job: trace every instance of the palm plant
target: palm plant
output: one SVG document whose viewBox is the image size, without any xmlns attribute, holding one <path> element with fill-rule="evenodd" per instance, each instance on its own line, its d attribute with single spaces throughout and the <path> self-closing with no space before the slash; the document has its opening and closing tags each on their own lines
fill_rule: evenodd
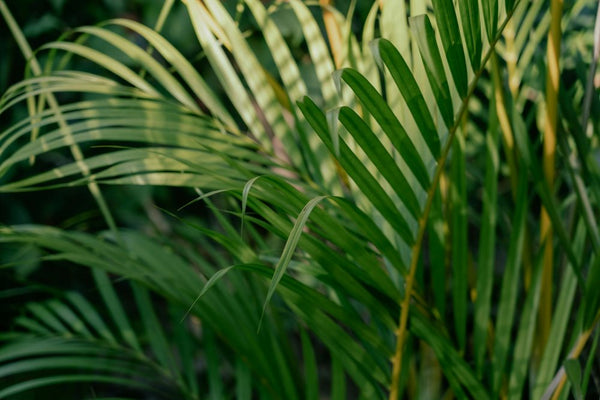
<svg viewBox="0 0 600 400">
<path fill-rule="evenodd" d="M 8 89 L 0 102 L 0 114 L 26 103 L 29 115 L 0 133 L 1 192 L 52 190 L 85 185 L 101 209 L 108 231 L 83 232 L 36 225 L 1 226 L 1 243 L 40 248 L 42 264 L 88 266 L 97 287 L 96 305 L 77 292 L 62 292 L 48 300 L 29 303 L 4 337 L 0 355 L 1 399 L 47 385 L 87 382 L 108 395 L 201 398 L 398 398 L 565 398 L 570 392 L 582 399 L 592 388 L 600 309 L 597 213 L 599 171 L 595 157 L 597 120 L 589 117 L 598 106 L 594 82 L 597 51 L 591 57 L 576 46 L 565 46 L 565 59 L 578 61 L 560 76 L 560 36 L 569 44 L 584 42 L 585 52 L 599 44 L 589 25 L 590 1 L 577 0 L 563 11 L 561 0 L 552 0 L 552 14 L 545 2 L 470 0 L 454 3 L 448 0 L 374 2 L 358 35 L 352 28 L 354 1 L 344 15 L 325 0 L 318 7 L 296 0 L 265 5 L 257 0 L 242 0 L 233 8 L 218 0 L 184 1 L 205 65 L 217 79 L 211 82 L 159 32 L 175 3 L 167 0 L 154 29 L 124 18 L 78 28 L 33 53 L 3 1 L 0 10 L 28 62 L 25 78 Z M 169 227 L 150 234 L 125 229 L 112 217 L 117 206 L 105 194 L 107 185 L 189 187 L 188 211 L 202 202 L 212 217 L 210 221 L 163 209 Z M 283 31 L 291 23 L 303 36 L 310 62 L 307 66 L 294 57 Z M 71 157 L 67 163 L 27 169 L 24 176 L 10 177 L 9 173 L 28 161 L 32 165 L 51 152 Z M 132 285 L 115 290 L 116 277 L 125 278 Z M 251 21 L 251 36 L 241 27 L 240 17 Z M 542 51 L 549 25 L 548 57 Z"/>
</svg>

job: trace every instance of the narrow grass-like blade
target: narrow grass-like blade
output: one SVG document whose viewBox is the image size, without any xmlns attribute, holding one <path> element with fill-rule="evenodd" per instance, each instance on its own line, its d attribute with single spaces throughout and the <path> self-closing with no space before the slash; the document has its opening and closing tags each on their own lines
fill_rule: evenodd
<svg viewBox="0 0 600 400">
<path fill-rule="evenodd" d="M 305 400 L 319 400 L 319 376 L 317 363 L 315 355 L 315 351 L 307 332 L 303 328 L 300 333 L 302 348 L 304 371 L 304 379 Z"/>
<path fill-rule="evenodd" d="M 332 378 L 331 379 L 331 391 L 330 400 L 343 400 L 347 399 L 346 390 L 347 385 L 344 371 L 340 362 L 335 356 L 332 356 L 331 369 Z"/>
<path fill-rule="evenodd" d="M 247 92 L 236 71 L 223 50 L 221 45 L 214 36 L 209 28 L 209 20 L 201 4 L 195 1 L 188 1 L 186 3 L 197 38 L 202 46 L 221 84 L 225 90 L 237 111 L 251 131 L 256 137 L 267 151 L 272 151 L 272 144 L 256 114 L 254 106 Z"/>
<path fill-rule="evenodd" d="M 255 53 L 252 49 L 235 22 L 229 14 L 221 1 L 213 0 L 205 0 L 204 2 L 212 14 L 215 20 L 224 31 L 228 38 L 231 46 L 230 50 L 244 79 L 250 90 L 251 94 L 260 108 L 264 117 L 273 133 L 283 143 L 286 154 L 290 157 L 293 164 L 300 168 L 302 167 L 301 156 L 295 143 L 295 136 L 284 119 L 282 106 L 279 102 L 269 82 L 266 74 Z"/>
<path fill-rule="evenodd" d="M 542 263 L 542 257 L 537 258 L 531 278 L 531 282 L 521 312 L 516 339 L 513 351 L 513 359 L 508 380 L 508 399 L 512 399 L 517 400 L 523 397 L 523 389 L 528 373 L 528 368 L 533 349 L 533 344 L 540 298 Z"/>
<path fill-rule="evenodd" d="M 211 400 L 219 400 L 224 398 L 224 390 L 223 379 L 220 373 L 221 368 L 220 353 L 219 349 L 218 349 L 214 332 L 209 327 L 203 327 L 203 341 L 202 345 L 206 359 L 208 379 L 208 394 L 207 398 Z"/>
<path fill-rule="evenodd" d="M 172 376 L 177 376 L 178 369 L 170 349 L 169 343 L 156 313 L 147 289 L 134 282 L 132 288 L 137 306 L 141 316 L 141 320 L 144 326 L 149 343 L 153 354 L 163 367 L 169 371 Z"/>
<path fill-rule="evenodd" d="M 415 146 L 387 103 L 369 82 L 357 71 L 350 69 L 344 69 L 341 75 L 341 77 L 352 89 L 361 103 L 375 119 L 388 137 L 393 145 L 407 164 L 418 181 L 425 190 L 429 188 L 430 178 L 424 163 Z"/>
<path fill-rule="evenodd" d="M 587 393 L 590 389 L 590 378 L 592 377 L 592 373 L 595 359 L 594 357 L 588 357 L 583 374 L 582 389 L 583 387 L 583 398 L 586 398 Z M 590 350 L 590 354 L 597 354 L 596 352 L 600 337 L 600 330 L 596 330 L 594 334 L 594 338 Z"/>
<path fill-rule="evenodd" d="M 381 11 L 380 23 L 381 36 L 389 39 L 399 50 L 404 57 L 407 57 L 408 62 L 410 63 L 410 36 L 407 15 L 407 1 L 399 1 L 387 2 L 379 3 L 379 7 Z"/>
<path fill-rule="evenodd" d="M 33 316 L 39 321 L 48 327 L 57 334 L 61 334 L 67 336 L 71 333 L 67 327 L 58 319 L 54 313 L 50 312 L 47 307 L 39 303 L 30 303 L 27 307 Z"/>
<path fill-rule="evenodd" d="M 478 71 L 481 63 L 482 49 L 482 36 L 479 9 L 479 0 L 464 0 L 458 2 L 458 6 L 460 13 L 462 26 L 465 38 L 469 58 L 473 71 Z"/>
<path fill-rule="evenodd" d="M 236 399 L 247 400 L 252 400 L 252 376 L 246 365 L 242 360 L 238 359 L 236 362 L 235 376 L 236 380 Z"/>
<path fill-rule="evenodd" d="M 449 128 L 453 125 L 454 119 L 454 111 L 447 78 L 446 76 L 434 31 L 428 16 L 422 15 L 411 18 L 411 23 L 412 31 L 417 40 L 420 52 L 428 79 L 431 85 L 435 99 L 445 124 Z"/>
<path fill-rule="evenodd" d="M 366 123 L 350 108 L 345 106 L 340 109 L 339 116 L 340 121 L 360 146 L 381 174 L 385 178 L 413 216 L 418 219 L 421 211 L 419 202 L 413 190 L 393 159 L 374 133 L 370 129 Z"/>
<path fill-rule="evenodd" d="M 597 316 L 600 311 L 600 293 L 597 289 L 600 282 L 600 257 L 596 255 L 592 262 L 591 260 L 590 270 L 587 275 L 586 288 L 583 301 L 584 303 L 583 307 L 584 313 L 583 325 L 584 329 L 592 328 L 593 323 L 595 322 Z"/>
<path fill-rule="evenodd" d="M 585 287 L 585 280 L 583 277 L 580 263 L 574 252 L 572 245 L 560 215 L 556 201 L 545 179 L 543 178 L 542 163 L 538 162 L 536 154 L 533 152 L 524 122 L 517 113 L 512 113 L 515 138 L 515 142 L 521 158 L 525 166 L 529 167 L 532 174 L 536 190 L 539 195 L 552 223 L 552 227 L 569 261 L 569 265 L 574 271 L 581 289 Z"/>
<path fill-rule="evenodd" d="M 290 262 L 295 251 L 305 226 L 312 211 L 319 203 L 328 196 L 319 196 L 309 201 L 299 215 L 289 235 L 281 256 L 275 267 L 272 280 L 263 306 L 263 316 L 260 317 L 262 322 L 266 308 L 270 301 Z"/>
<path fill-rule="evenodd" d="M 116 19 L 109 21 L 109 23 L 125 27 L 143 36 L 164 59 L 168 61 L 184 80 L 193 92 L 196 97 L 217 117 L 224 122 L 226 126 L 233 127 L 236 125 L 230 113 L 221 102 L 218 97 L 193 66 L 171 43 L 162 36 L 153 30 L 135 21 L 127 19 Z"/>
<path fill-rule="evenodd" d="M 392 43 L 384 39 L 378 39 L 378 44 L 379 56 L 389 71 L 391 76 L 407 104 L 410 111 L 431 153 L 436 160 L 440 157 L 440 142 L 433 118 L 428 108 L 421 91 L 410 69 L 402 56 Z"/>
<path fill-rule="evenodd" d="M 61 320 L 65 322 L 72 332 L 76 334 L 89 339 L 93 338 L 92 334 L 86 326 L 84 322 L 68 307 L 63 303 L 55 299 L 52 299 L 47 304 L 48 308 L 54 312 Z"/>
<path fill-rule="evenodd" d="M 566 375 L 570 382 L 573 389 L 575 400 L 583 400 L 583 394 L 581 385 L 582 383 L 582 374 L 581 367 L 577 359 L 567 359 L 564 364 Z"/>
<path fill-rule="evenodd" d="M 179 322 L 182 311 L 182 306 L 175 304 L 169 304 L 169 313 L 171 325 L 173 332 L 174 343 L 173 346 L 179 357 L 179 370 L 183 378 L 185 387 L 189 390 L 191 397 L 199 398 L 199 386 L 194 365 L 197 354 L 197 347 L 196 338 L 192 335 L 188 324 Z"/>
<path fill-rule="evenodd" d="M 54 42 L 45 45 L 41 48 L 60 50 L 83 57 L 95 63 L 113 73 L 133 86 L 155 97 L 161 97 L 157 89 L 156 89 L 144 79 L 131 69 L 113 58 L 99 51 L 77 43 L 65 42 Z"/>
<path fill-rule="evenodd" d="M 445 376 L 451 382 L 451 386 L 459 390 L 463 387 L 471 394 L 471 398 L 484 400 L 492 398 L 461 355 L 456 350 L 449 340 L 444 335 L 439 333 L 439 328 L 434 325 L 423 315 L 419 312 L 412 312 L 410 329 L 417 337 L 421 338 L 431 346 L 435 353 Z"/>
<path fill-rule="evenodd" d="M 501 291 L 498 304 L 498 315 L 496 321 L 492 360 L 492 389 L 495 394 L 499 393 L 500 387 L 505 371 L 506 362 L 508 358 L 518 296 L 519 282 L 519 272 L 521 264 L 522 250 L 524 238 L 526 210 L 528 206 L 527 181 L 523 172 L 520 176 L 515 204 L 516 208 L 512 221 L 508 253 L 502 280 Z"/>
<path fill-rule="evenodd" d="M 220 269 L 213 275 L 210 278 L 202 288 L 200 292 L 189 307 L 184 316 L 184 318 L 191 312 L 200 298 L 213 286 L 218 282 L 226 275 L 228 274 L 231 269 L 235 268 L 235 266 L 231 266 L 224 268 Z"/>
<path fill-rule="evenodd" d="M 460 351 L 464 350 L 466 343 L 468 284 L 467 266 L 468 262 L 468 230 L 466 184 L 466 162 L 464 150 L 465 145 L 462 133 L 458 132 L 454 141 L 452 155 L 450 197 L 451 201 L 452 257 L 452 271 L 453 275 L 452 296 L 455 331 Z"/>
<path fill-rule="evenodd" d="M 435 17 L 446 56 L 455 85 L 461 98 L 466 97 L 467 91 L 467 72 L 464 52 L 457 17 L 455 11 L 455 6 L 453 0 L 433 0 L 433 4 Z"/>
<path fill-rule="evenodd" d="M 8 398 L 17 394 L 37 388 L 61 384 L 88 382 L 89 383 L 104 383 L 147 390 L 153 389 L 150 384 L 130 379 L 111 376 L 107 376 L 96 374 L 57 374 L 48 377 L 34 378 L 9 386 L 0 390 L 0 398 Z"/>
<path fill-rule="evenodd" d="M 317 76 L 323 99 L 325 108 L 329 109 L 338 105 L 338 95 L 332 77 L 335 68 L 324 36 L 321 32 L 319 25 L 305 3 L 299 0 L 290 0 L 289 3 L 297 17 L 303 32 L 311 59 Z"/>
<path fill-rule="evenodd" d="M 133 330 L 120 300 L 106 272 L 93 267 L 92 272 L 98 288 L 112 319 L 118 328 L 122 338 L 124 341 L 137 351 L 141 352 L 141 347 L 137 339 L 137 336 Z"/>
<path fill-rule="evenodd" d="M 488 39 L 489 43 L 493 41 L 496 35 L 498 22 L 498 0 L 482 0 L 483 17 L 487 34 Z"/>
<path fill-rule="evenodd" d="M 98 312 L 83 296 L 76 292 L 67 292 L 66 297 L 71 304 L 76 308 L 80 315 L 84 318 L 88 325 L 94 328 L 97 335 L 109 343 L 116 344 L 116 340 L 109 329 L 104 322 Z"/>
<path fill-rule="evenodd" d="M 428 243 L 431 273 L 430 282 L 433 294 L 435 307 L 442 320 L 445 320 L 447 307 L 446 302 L 446 274 L 447 276 L 446 245 L 447 238 L 446 231 L 446 223 L 441 195 L 438 190 L 435 194 L 432 204 L 428 224 Z"/>
<path fill-rule="evenodd" d="M 396 208 L 393 202 L 387 195 L 376 180 L 347 146 L 343 140 L 339 139 L 339 155 L 335 154 L 334 144 L 330 135 L 326 117 L 311 99 L 307 97 L 303 102 L 299 102 L 298 105 L 313 128 L 329 149 L 338 159 L 344 168 L 361 189 L 365 195 L 390 223 L 406 243 L 410 245 L 414 242 L 413 234 L 408 224 Z"/>
<path fill-rule="evenodd" d="M 177 80 L 171 72 L 169 71 L 148 53 L 137 45 L 117 34 L 102 28 L 96 27 L 82 27 L 75 30 L 77 31 L 100 39 L 113 46 L 126 55 L 133 61 L 138 63 L 167 91 L 176 99 L 188 108 L 199 113 L 200 109 L 196 102 Z"/>
<path fill-rule="evenodd" d="M 496 238 L 496 224 L 498 216 L 498 176 L 500 167 L 498 146 L 499 140 L 499 129 L 494 97 L 492 96 L 489 109 L 489 126 L 486 135 L 486 168 L 484 186 L 482 219 L 479 244 L 478 264 L 476 290 L 477 295 L 474 307 L 473 347 L 476 369 L 479 376 L 483 376 L 484 359 L 486 351 L 486 346 L 490 321 L 491 299 L 494 280 L 494 269 Z"/>
</svg>

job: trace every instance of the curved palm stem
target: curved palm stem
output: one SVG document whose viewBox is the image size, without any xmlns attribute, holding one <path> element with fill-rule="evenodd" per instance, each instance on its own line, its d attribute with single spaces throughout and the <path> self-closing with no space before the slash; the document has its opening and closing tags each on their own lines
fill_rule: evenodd
<svg viewBox="0 0 600 400">
<path fill-rule="evenodd" d="M 499 28 L 482 61 L 480 69 L 476 72 L 466 95 L 462 100 L 459 110 L 449 131 L 448 139 L 443 149 L 435 170 L 430 187 L 427 192 L 427 198 L 423 212 L 418 222 L 418 229 L 416 239 L 411 251 L 411 259 L 408 273 L 405 282 L 405 293 L 402 301 L 398 325 L 396 332 L 397 337 L 395 351 L 392 360 L 392 374 L 390 388 L 389 400 L 397 400 L 399 395 L 401 370 L 402 366 L 403 350 L 407 335 L 407 327 L 410 303 L 414 284 L 416 271 L 431 208 L 446 162 L 449 153 L 457 131 L 468 111 L 468 105 L 488 61 L 495 51 L 495 47 L 500 38 L 503 31 L 519 2 L 518 0 L 514 5 Z"/>
</svg>

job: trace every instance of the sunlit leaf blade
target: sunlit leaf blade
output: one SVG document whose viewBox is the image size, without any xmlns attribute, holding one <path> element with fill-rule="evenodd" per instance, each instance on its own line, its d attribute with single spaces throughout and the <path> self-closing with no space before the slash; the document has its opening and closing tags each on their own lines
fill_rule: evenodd
<svg viewBox="0 0 600 400">
<path fill-rule="evenodd" d="M 407 222 L 398 211 L 392 201 L 380 185 L 348 147 L 343 140 L 339 140 L 339 156 L 337 156 L 340 163 L 373 204 L 390 223 L 407 244 L 412 244 L 414 241 L 414 236 Z M 322 112 L 309 98 L 305 98 L 304 102 L 298 104 L 313 128 L 334 155 L 333 141 L 329 135 L 329 129 L 325 116 Z"/>
<path fill-rule="evenodd" d="M 457 2 L 460 13 L 461 21 L 470 62 L 473 70 L 476 71 L 479 69 L 481 63 L 482 47 L 482 35 L 480 23 L 479 4 L 479 0 L 466 0 Z"/>
<path fill-rule="evenodd" d="M 255 112 L 254 106 L 246 90 L 233 66 L 224 51 L 221 44 L 217 40 L 209 29 L 209 22 L 206 10 L 202 8 L 201 4 L 195 1 L 188 1 L 185 3 L 188 8 L 191 20 L 195 30 L 197 38 L 204 50 L 221 84 L 224 88 L 237 111 L 251 131 L 258 139 L 264 148 L 268 150 L 272 150 L 272 145 L 264 130 Z"/>
<path fill-rule="evenodd" d="M 411 43 L 408 39 L 409 35 L 409 26 L 407 18 L 407 2 L 398 1 L 400 2 L 388 2 L 379 3 L 378 5 L 381 10 L 380 28 L 382 32 L 381 36 L 389 40 L 397 47 L 400 52 L 407 60 L 410 64 L 410 47 Z"/>
<path fill-rule="evenodd" d="M 53 42 L 42 47 L 42 49 L 51 49 L 60 50 L 83 57 L 95 63 L 113 73 L 133 86 L 155 97 L 159 97 L 159 93 L 157 89 L 150 84 L 130 68 L 111 57 L 101 52 L 90 47 L 70 42 Z"/>
<path fill-rule="evenodd" d="M 319 25 L 310 10 L 305 3 L 299 0 L 290 0 L 289 3 L 295 14 L 303 33 L 316 74 L 324 104 L 327 109 L 337 106 L 339 98 L 332 77 L 335 67 L 332 60 L 325 38 L 321 33 Z"/>
<path fill-rule="evenodd" d="M 498 21 L 498 1 L 492 0 L 482 0 L 483 17 L 485 24 L 486 31 L 488 39 L 490 42 L 495 39 L 497 29 Z"/>
<path fill-rule="evenodd" d="M 362 104 L 375 119 L 381 127 L 394 146 L 405 161 L 423 188 L 426 189 L 429 187 L 430 178 L 427 169 L 414 144 L 388 105 L 375 89 L 361 74 L 354 70 L 345 68 L 340 76 L 352 89 Z"/>
<path fill-rule="evenodd" d="M 455 11 L 455 6 L 453 0 L 433 0 L 434 11 L 439 32 L 449 66 L 458 92 L 462 99 L 467 95 L 467 73 L 464 52 L 458 22 Z"/>
<path fill-rule="evenodd" d="M 412 215 L 417 219 L 420 215 L 420 205 L 416 196 L 406 179 L 391 156 L 383 146 L 375 135 L 361 118 L 349 107 L 341 107 L 339 114 L 339 119 L 342 124 L 354 138 L 384 177 L 389 182 L 393 189 L 399 197 L 405 204 Z"/>
<path fill-rule="evenodd" d="M 243 77 L 264 117 L 273 133 L 282 143 L 288 156 L 296 166 L 302 168 L 301 156 L 295 143 L 296 139 L 294 132 L 288 126 L 283 115 L 283 107 L 279 102 L 257 57 L 232 18 L 227 11 L 221 1 L 209 0 L 204 2 L 219 26 L 223 29 L 231 44 L 231 52 Z M 262 134 L 255 131 L 255 134 Z"/>
<path fill-rule="evenodd" d="M 434 31 L 428 16 L 422 15 L 411 18 L 411 25 L 412 31 L 417 40 L 420 52 L 428 79 L 431 85 L 435 99 L 443 119 L 447 127 L 451 127 L 454 120 L 454 112 L 449 87 L 435 35 Z"/>
<path fill-rule="evenodd" d="M 397 49 L 388 41 L 384 39 L 379 39 L 378 42 L 379 55 L 384 63 L 405 100 L 419 130 L 434 158 L 438 159 L 440 155 L 440 140 L 432 117 L 418 85 L 410 69 Z"/>
<path fill-rule="evenodd" d="M 270 50 L 285 89 L 285 94 L 289 99 L 290 103 L 293 104 L 307 94 L 306 84 L 302 77 L 299 67 L 283 37 L 282 32 L 261 2 L 257 0 L 246 0 L 245 2 L 262 30 L 265 41 Z M 314 179 L 318 182 L 323 181 L 324 187 L 332 187 L 336 177 L 332 160 L 326 148 L 318 138 L 313 135 L 308 135 L 304 132 L 305 124 L 301 113 L 297 113 L 297 109 L 290 107 L 290 111 L 298 118 L 298 134 L 301 139 L 306 138 L 306 148 L 303 153 L 309 169 L 314 175 Z"/>
<path fill-rule="evenodd" d="M 154 49 L 166 60 L 170 62 L 171 66 L 176 70 L 193 92 L 196 97 L 201 100 L 204 105 L 227 126 L 235 126 L 234 121 L 230 114 L 210 87 L 191 64 L 172 44 L 159 34 L 153 30 L 143 25 L 132 20 L 124 19 L 109 20 L 110 23 L 126 27 L 140 34 L 152 44 Z"/>
<path fill-rule="evenodd" d="M 163 88 L 182 104 L 183 104 L 192 111 L 201 112 L 195 101 L 171 73 L 162 65 L 149 54 L 141 48 L 117 34 L 101 28 L 95 27 L 83 27 L 75 30 L 98 38 L 110 44 L 128 56 L 131 60 L 140 64 L 160 83 Z"/>
</svg>

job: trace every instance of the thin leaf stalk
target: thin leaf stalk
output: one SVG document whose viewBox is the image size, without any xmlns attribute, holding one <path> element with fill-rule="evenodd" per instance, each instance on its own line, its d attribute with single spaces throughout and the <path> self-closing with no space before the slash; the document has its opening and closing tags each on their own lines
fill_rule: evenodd
<svg viewBox="0 0 600 400">
<path fill-rule="evenodd" d="M 501 76 L 497 53 L 493 53 L 491 61 L 492 69 L 492 77 L 494 85 L 494 92 L 497 116 L 502 135 L 502 141 L 509 169 L 509 176 L 513 201 L 516 201 L 518 180 L 517 157 L 517 152 L 515 146 L 514 134 L 511 122 L 506 106 L 504 86 Z M 516 65 L 517 57 L 514 47 L 514 37 L 515 33 L 512 19 L 507 24 L 504 34 L 506 45 L 505 59 L 507 67 L 509 94 L 514 101 L 518 93 L 519 80 L 516 74 Z M 524 249 L 522 259 L 524 271 L 524 281 L 525 289 L 529 287 L 533 268 L 533 264 L 531 258 L 531 240 L 529 232 L 526 226 L 523 245 Z"/>
<path fill-rule="evenodd" d="M 408 316 L 417 267 L 421 252 L 428 219 L 434 197 L 443 174 L 446 161 L 458 129 L 464 117 L 468 111 L 468 105 L 487 63 L 495 52 L 495 47 L 508 22 L 512 17 L 515 9 L 521 1 L 517 0 L 498 30 L 493 41 L 490 41 L 490 46 L 483 57 L 480 69 L 476 72 L 465 96 L 462 100 L 453 124 L 450 128 L 447 141 L 438 160 L 430 186 L 427 192 L 427 196 L 423 212 L 418 222 L 418 228 L 415 242 L 411 249 L 411 258 L 408 272 L 405 281 L 405 290 L 404 297 L 400 304 L 401 308 L 396 335 L 397 336 L 395 350 L 392 360 L 392 371 L 389 395 L 389 400 L 397 400 L 400 393 L 400 382 L 404 344 L 408 335 Z"/>
<path fill-rule="evenodd" d="M 497 52 L 493 51 L 490 62 L 492 67 L 492 74 L 494 86 L 494 92 L 498 121 L 501 129 L 503 146 L 504 145 L 509 172 L 511 190 L 513 197 L 513 201 L 516 197 L 518 180 L 517 165 L 515 155 L 516 154 L 514 136 L 510 119 L 506 108 L 505 97 L 498 59 Z"/>
<path fill-rule="evenodd" d="M 563 6 L 563 0 L 551 0 L 551 23 L 548 35 L 547 59 L 546 94 L 546 110 L 544 124 L 543 153 L 543 167 L 544 177 L 551 191 L 553 187 L 555 176 L 555 158 L 557 143 L 556 137 L 557 131 L 558 100 L 560 69 L 561 21 Z M 546 209 L 542 207 L 540 225 L 540 239 L 544 248 L 541 298 L 538 323 L 538 342 L 542 347 L 546 342 L 550 331 L 552 311 L 553 258 L 553 243 L 552 224 Z"/>
</svg>

